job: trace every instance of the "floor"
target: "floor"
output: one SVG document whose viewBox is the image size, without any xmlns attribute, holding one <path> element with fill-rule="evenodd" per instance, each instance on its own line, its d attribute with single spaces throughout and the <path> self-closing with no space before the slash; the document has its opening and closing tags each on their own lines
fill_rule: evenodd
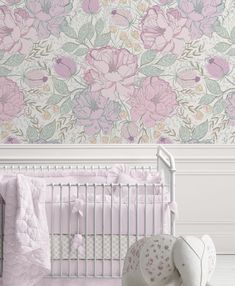
<svg viewBox="0 0 235 286">
<path fill-rule="evenodd" d="M 221 255 L 217 256 L 217 265 L 216 270 L 210 282 L 207 286 L 235 286 L 235 255 Z M 77 281 L 50 281 L 47 285 L 47 281 L 43 281 L 43 282 L 38 284 L 37 286 L 79 286 L 92 286 L 101 285 L 100 281 L 96 281 L 93 279 L 90 280 L 82 281 L 81 280 Z M 106 280 L 105 282 L 102 282 L 102 286 L 121 286 L 121 281 L 113 281 L 111 282 Z"/>
<path fill-rule="evenodd" d="M 210 282 L 207 286 L 235 286 L 235 255 L 219 255 L 217 258 L 217 265 L 216 270 Z M 85 286 L 92 286 L 101 285 L 100 281 L 95 281 L 94 279 L 90 279 L 85 281 L 79 280 L 67 281 L 69 280 L 58 280 L 50 279 L 48 280 L 44 280 L 40 283 L 36 285 L 39 286 L 80 286 L 78 285 Z M 102 286 L 121 286 L 121 281 L 116 280 L 115 282 L 106 280 L 105 282 L 102 282 Z M 0 284 L 1 286 L 1 282 L 0 280 Z"/>
<path fill-rule="evenodd" d="M 220 255 L 218 256 L 217 257 L 217 265 L 216 270 L 208 286 L 235 286 L 235 255 L 228 255 L 224 256 Z"/>
</svg>

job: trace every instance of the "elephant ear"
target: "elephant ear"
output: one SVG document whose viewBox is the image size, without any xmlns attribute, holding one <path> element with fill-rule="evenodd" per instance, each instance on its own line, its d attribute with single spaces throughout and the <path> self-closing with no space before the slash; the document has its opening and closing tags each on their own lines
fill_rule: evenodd
<svg viewBox="0 0 235 286">
<path fill-rule="evenodd" d="M 208 254 L 208 281 L 206 282 L 209 282 L 215 270 L 216 264 L 216 249 L 214 244 L 210 236 L 206 235 L 205 234 L 202 238 L 202 240 L 205 244 Z"/>
<path fill-rule="evenodd" d="M 196 237 L 192 236 L 186 236 L 180 238 L 175 242 L 173 250 L 173 256 L 174 262 L 181 276 L 184 286 L 206 286 L 208 279 L 208 254 L 205 243 L 200 239 Z"/>
<path fill-rule="evenodd" d="M 141 274 L 143 278 L 147 285 L 156 285 L 160 286 L 167 285 L 177 286 L 181 284 L 181 280 L 178 272 L 174 265 L 173 261 L 172 252 L 173 246 L 176 240 L 176 238 L 172 236 L 168 235 L 159 235 L 150 238 L 147 240 L 141 252 L 140 262 L 141 270 Z"/>
</svg>

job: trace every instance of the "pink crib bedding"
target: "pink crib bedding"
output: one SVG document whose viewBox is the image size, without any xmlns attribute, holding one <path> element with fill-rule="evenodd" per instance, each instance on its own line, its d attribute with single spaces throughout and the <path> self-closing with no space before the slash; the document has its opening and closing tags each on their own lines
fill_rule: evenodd
<svg viewBox="0 0 235 286">
<path fill-rule="evenodd" d="M 169 232 L 169 219 L 171 207 L 169 200 L 165 199 L 163 203 L 161 203 L 161 196 L 159 195 L 154 197 L 147 196 L 147 201 L 146 205 L 144 196 L 139 196 L 139 203 L 131 201 L 129 205 L 123 200 L 121 204 L 113 199 L 113 204 L 110 202 L 99 202 L 97 198 L 97 203 L 91 202 L 83 205 L 81 209 L 83 216 L 81 216 L 77 213 L 72 212 L 74 201 L 68 202 L 51 204 L 51 202 L 46 203 L 46 207 L 49 229 L 50 233 L 70 233 L 72 234 L 77 233 L 86 234 L 86 229 L 85 225 L 87 220 L 87 234 L 104 234 L 132 234 L 147 235 L 151 235 L 154 233 L 160 233 L 164 227 L 165 232 Z M 155 199 L 155 203 L 151 202 Z"/>
</svg>

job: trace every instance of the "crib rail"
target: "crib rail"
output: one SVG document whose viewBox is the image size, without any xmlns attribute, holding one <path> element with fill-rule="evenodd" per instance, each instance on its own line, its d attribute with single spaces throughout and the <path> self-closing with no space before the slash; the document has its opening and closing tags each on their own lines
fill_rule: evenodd
<svg viewBox="0 0 235 286">
<path fill-rule="evenodd" d="M 120 278 L 122 273 L 122 266 L 125 253 L 132 243 L 143 237 L 154 235 L 160 233 L 170 233 L 170 228 L 166 229 L 168 217 L 164 210 L 170 202 L 164 189 L 167 187 L 162 184 L 49 184 L 48 187 L 51 195 L 50 200 L 47 204 L 47 211 L 49 219 L 49 228 L 51 239 L 51 277 L 56 278 L 67 277 L 74 278 L 81 277 L 111 278 Z M 82 235 L 84 256 L 78 250 L 72 251 L 72 245 L 75 233 Z M 73 214 L 74 201 L 83 195 L 84 206 L 81 211 Z M 68 247 L 69 251 L 65 258 L 63 251 L 63 238 L 66 234 L 68 238 Z M 59 253 L 55 259 L 54 253 L 56 239 L 59 240 Z M 101 244 L 99 250 L 97 243 Z M 125 245 L 122 243 L 125 239 Z M 60 223 L 56 222 L 57 218 Z"/>
</svg>

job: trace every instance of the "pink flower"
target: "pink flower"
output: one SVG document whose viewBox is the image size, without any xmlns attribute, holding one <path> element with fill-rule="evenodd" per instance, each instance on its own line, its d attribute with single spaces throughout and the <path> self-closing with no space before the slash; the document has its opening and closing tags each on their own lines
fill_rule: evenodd
<svg viewBox="0 0 235 286">
<path fill-rule="evenodd" d="M 227 98 L 226 111 L 229 117 L 229 121 L 231 126 L 235 126 L 235 93 L 233 92 L 232 92 L 228 94 Z"/>
<path fill-rule="evenodd" d="M 83 0 L 82 7 L 83 11 L 86 13 L 90 14 L 94 14 L 98 12 L 100 7 L 99 0 Z"/>
<path fill-rule="evenodd" d="M 58 37 L 60 32 L 60 27 L 64 19 L 67 14 L 66 9 L 70 1 L 68 0 L 29 0 L 26 2 L 26 6 L 30 13 L 35 19 L 34 24 L 35 27 L 38 32 L 40 39 L 44 39 L 48 38 L 51 34 Z"/>
<path fill-rule="evenodd" d="M 201 81 L 201 79 L 199 75 L 198 71 L 197 71 L 193 69 L 183 69 L 177 73 L 177 81 L 182 87 L 183 88 L 192 88 Z"/>
<path fill-rule="evenodd" d="M 130 142 L 132 143 L 136 140 L 135 139 L 138 135 L 138 127 L 135 122 L 125 122 L 122 127 L 121 130 L 121 136 L 126 139 Z"/>
<path fill-rule="evenodd" d="M 180 12 L 176 9 L 169 9 L 165 12 L 157 5 L 148 9 L 147 12 L 142 21 L 142 27 L 141 38 L 146 49 L 154 49 L 158 51 L 170 52 L 179 55 L 182 53 L 185 47 L 185 42 L 188 42 L 190 40 L 189 33 L 188 29 L 185 27 L 186 21 L 182 16 Z"/>
<path fill-rule="evenodd" d="M 223 58 L 222 57 L 214 56 L 215 57 L 211 57 L 208 61 L 206 68 L 209 74 L 216 79 L 220 79 L 224 77 L 229 71 L 229 65 L 227 61 Z"/>
<path fill-rule="evenodd" d="M 28 86 L 34 88 L 43 86 L 48 80 L 48 77 L 45 71 L 40 69 L 31 69 L 33 70 L 29 70 L 25 73 L 24 78 L 25 81 Z"/>
<path fill-rule="evenodd" d="M 37 33 L 33 26 L 33 19 L 29 15 L 27 11 L 21 8 L 16 9 L 12 10 L 5 6 L 0 6 L 0 49 L 4 50 L 10 53 L 16 53 L 18 52 L 22 54 L 28 54 L 32 48 L 33 42 L 37 40 Z"/>
<path fill-rule="evenodd" d="M 113 127 L 114 122 L 119 119 L 120 107 L 119 103 L 108 99 L 102 96 L 101 96 L 99 92 L 85 92 L 78 95 L 74 100 L 74 110 L 73 108 L 74 113 L 77 118 L 78 125 L 84 126 L 84 130 L 87 135 L 92 136 L 101 132 L 102 130 L 104 134 L 110 133 Z"/>
<path fill-rule="evenodd" d="M 173 0 L 159 0 L 159 2 L 161 5 L 165 5 L 169 4 L 173 2 Z"/>
<path fill-rule="evenodd" d="M 187 27 L 190 29 L 192 38 L 195 39 L 201 38 L 204 35 L 211 37 L 213 32 L 213 27 L 218 17 L 222 14 L 223 10 L 223 0 L 179 0 L 178 6 L 179 8 L 187 19 Z"/>
<path fill-rule="evenodd" d="M 18 116 L 23 109 L 24 105 L 24 97 L 23 93 L 19 90 L 19 88 L 15 82 L 10 79 L 4 77 L 0 77 L 0 87 L 1 85 L 0 92 L 0 121 L 8 121 Z"/>
<path fill-rule="evenodd" d="M 131 111 L 132 121 L 142 120 L 143 124 L 148 128 L 153 127 L 158 121 L 162 121 L 171 116 L 174 112 L 178 104 L 176 97 L 176 93 L 172 89 L 169 84 L 169 83 L 157 77 L 151 77 L 145 79 L 143 83 L 141 88 L 136 89 L 129 102 L 132 106 Z"/>
<path fill-rule="evenodd" d="M 130 12 L 131 11 L 129 11 L 125 9 L 113 9 L 111 13 L 111 24 L 123 27 L 129 27 L 132 20 L 132 16 Z"/>
<path fill-rule="evenodd" d="M 74 60 L 68 57 L 62 56 L 55 59 L 54 68 L 55 71 L 61 78 L 68 79 L 75 74 L 77 70 L 77 66 Z"/>
<path fill-rule="evenodd" d="M 100 91 L 103 96 L 111 98 L 115 98 L 116 94 L 123 98 L 128 98 L 133 92 L 133 84 L 135 75 L 137 71 L 138 66 L 137 61 L 137 56 L 133 55 L 129 51 L 125 49 L 120 49 L 114 48 L 107 46 L 109 47 L 105 47 L 97 49 L 93 49 L 86 57 L 88 67 L 85 67 L 85 73 L 84 78 L 91 87 L 92 92 Z"/>
</svg>

